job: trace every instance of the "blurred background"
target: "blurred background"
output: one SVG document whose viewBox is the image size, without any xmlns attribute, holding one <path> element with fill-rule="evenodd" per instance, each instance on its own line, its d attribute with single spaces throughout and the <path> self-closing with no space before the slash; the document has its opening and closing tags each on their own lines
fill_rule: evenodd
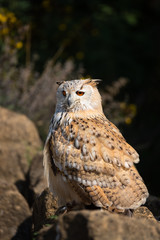
<svg viewBox="0 0 160 240">
<path fill-rule="evenodd" d="M 94 0 L 33 0 L 0 0 L 0 105 L 25 114 L 35 122 L 42 140 L 44 141 L 46 137 L 50 120 L 54 112 L 55 104 L 56 81 L 61 81 L 84 77 L 98 78 L 103 80 L 99 87 L 103 100 L 104 112 L 109 119 L 118 126 L 126 139 L 139 153 L 141 161 L 137 166 L 151 194 L 160 196 L 160 191 L 158 187 L 160 170 L 160 83 L 160 0 L 114 0 L 110 1 Z"/>
</svg>

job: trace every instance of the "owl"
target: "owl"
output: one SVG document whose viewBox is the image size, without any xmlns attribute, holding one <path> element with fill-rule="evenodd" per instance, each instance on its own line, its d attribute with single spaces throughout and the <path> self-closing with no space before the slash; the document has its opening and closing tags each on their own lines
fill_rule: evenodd
<svg viewBox="0 0 160 240">
<path fill-rule="evenodd" d="M 49 132 L 44 149 L 44 172 L 50 189 L 54 196 L 57 197 L 59 206 L 65 206 L 75 204 L 83 206 L 91 205 L 112 211 L 124 212 L 129 209 L 135 209 L 144 204 L 148 196 L 148 192 L 146 187 L 134 164 L 139 162 L 139 154 L 127 143 L 117 127 L 106 118 L 103 112 L 102 106 L 101 97 L 97 88 L 98 80 L 94 79 L 86 79 L 84 80 L 75 80 L 58 82 L 56 110 L 51 121 Z"/>
</svg>

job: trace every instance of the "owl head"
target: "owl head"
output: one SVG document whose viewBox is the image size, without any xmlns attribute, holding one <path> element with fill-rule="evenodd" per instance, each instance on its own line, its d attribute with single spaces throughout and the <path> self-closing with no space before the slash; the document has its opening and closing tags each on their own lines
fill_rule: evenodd
<svg viewBox="0 0 160 240">
<path fill-rule="evenodd" d="M 57 82 L 58 86 L 57 93 L 57 97 L 56 112 L 61 112 L 65 111 L 70 112 L 75 112 L 85 110 L 97 110 L 98 112 L 102 112 L 101 96 L 100 95 L 97 88 L 97 84 L 98 84 L 100 80 L 96 79 L 83 79 L 85 80 L 79 79 L 81 80 L 74 80 L 61 82 Z"/>
</svg>

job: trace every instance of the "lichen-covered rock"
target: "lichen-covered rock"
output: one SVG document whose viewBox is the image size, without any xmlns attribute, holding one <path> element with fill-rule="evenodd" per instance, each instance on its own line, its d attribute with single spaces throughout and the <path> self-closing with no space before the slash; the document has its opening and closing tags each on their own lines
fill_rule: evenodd
<svg viewBox="0 0 160 240">
<path fill-rule="evenodd" d="M 152 213 L 147 207 L 143 206 L 140 207 L 134 210 L 133 215 L 134 217 L 138 218 L 142 218 L 149 219 L 153 221 L 157 222 L 155 217 L 154 217 Z"/>
<path fill-rule="evenodd" d="M 83 239 L 90 240 L 88 239 L 97 240 L 121 240 L 125 239 L 130 240 L 160 240 L 160 224 L 153 221 L 140 218 L 139 219 L 134 217 L 131 218 L 129 217 L 116 214 L 112 214 L 105 211 L 101 211 L 97 210 L 93 211 L 83 210 L 78 212 L 71 212 L 63 216 L 59 216 L 57 227 L 56 226 L 57 232 L 57 238 L 60 240 L 70 239 L 69 240 L 75 239 L 78 240 Z"/>
<path fill-rule="evenodd" d="M 120 214 L 110 213 L 106 210 L 83 210 L 71 211 L 62 215 L 55 216 L 57 209 L 57 203 L 48 189 L 43 191 L 40 197 L 37 198 L 35 203 L 33 207 L 33 217 L 35 236 L 36 240 L 73 240 L 82 240 L 125 240 L 123 239 L 131 240 L 160 240 L 160 223 L 156 221 L 156 220 L 150 210 L 146 207 L 142 206 L 134 211 L 132 217 L 125 216 Z"/>
<path fill-rule="evenodd" d="M 33 217 L 34 231 L 38 231 L 42 226 L 46 224 L 50 224 L 55 222 L 56 219 L 57 221 L 57 216 L 55 216 L 55 212 L 57 211 L 57 207 L 58 208 L 56 199 L 54 199 L 52 194 L 47 187 L 42 193 L 41 195 L 36 197 L 33 206 Z"/>
<path fill-rule="evenodd" d="M 7 181 L 0 179 L 0 239 L 6 240 L 10 240 L 12 238 L 16 240 L 17 239 L 30 240 L 31 234 L 31 212 L 26 201 L 23 196 L 19 193 L 17 189 L 12 183 L 8 183 Z"/>
<path fill-rule="evenodd" d="M 20 181 L 24 181 L 29 168 L 30 163 L 33 157 L 42 146 L 39 136 L 34 124 L 25 116 L 6 109 L 1 107 L 0 108 L 0 167 L 1 165 L 0 172 L 0 178 L 6 180 L 19 186 Z"/>
<path fill-rule="evenodd" d="M 132 240 L 160 240 L 160 224 L 154 221 L 149 220 L 142 218 L 131 217 L 115 214 L 110 213 L 106 211 L 94 210 L 82 210 L 80 211 L 72 211 L 59 217 L 57 221 L 53 225 L 46 227 L 42 228 L 39 232 L 36 232 L 36 240 L 76 240 L 109 240 L 125 240 L 123 239 Z"/>
</svg>

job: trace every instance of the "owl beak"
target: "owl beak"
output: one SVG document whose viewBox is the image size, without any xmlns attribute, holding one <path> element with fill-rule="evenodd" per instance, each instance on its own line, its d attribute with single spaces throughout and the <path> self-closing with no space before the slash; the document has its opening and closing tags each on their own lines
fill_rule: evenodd
<svg viewBox="0 0 160 240">
<path fill-rule="evenodd" d="M 73 101 L 71 95 L 69 95 L 67 101 L 68 106 L 70 107 L 72 105 Z"/>
</svg>

